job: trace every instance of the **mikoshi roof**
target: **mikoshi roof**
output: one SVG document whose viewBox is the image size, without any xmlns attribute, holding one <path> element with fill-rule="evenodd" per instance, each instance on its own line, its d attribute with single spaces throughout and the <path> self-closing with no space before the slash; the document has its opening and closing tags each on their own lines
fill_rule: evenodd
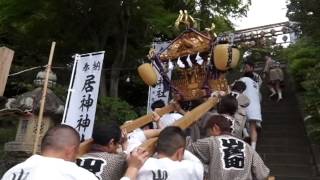
<svg viewBox="0 0 320 180">
<path fill-rule="evenodd" d="M 207 32 L 200 32 L 194 29 L 190 28 L 179 35 L 176 39 L 171 42 L 169 46 L 162 50 L 158 55 L 161 61 L 175 60 L 176 59 L 180 57 L 181 57 L 198 53 L 207 52 L 209 51 L 211 46 L 212 40 L 212 36 Z"/>
</svg>

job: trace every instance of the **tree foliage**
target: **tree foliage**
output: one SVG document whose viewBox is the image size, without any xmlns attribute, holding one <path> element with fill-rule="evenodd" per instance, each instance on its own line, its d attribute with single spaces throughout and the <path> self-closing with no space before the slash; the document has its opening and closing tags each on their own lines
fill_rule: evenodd
<svg viewBox="0 0 320 180">
<path fill-rule="evenodd" d="M 288 60 L 288 68 L 291 75 L 292 75 L 296 85 L 296 89 L 301 96 L 302 103 L 304 107 L 304 112 L 312 117 L 306 122 L 307 131 L 310 136 L 315 142 L 320 143 L 320 108 L 319 110 L 320 102 L 320 73 L 319 75 L 320 67 L 320 61 L 319 63 L 320 56 L 318 52 L 320 51 L 320 46 L 319 46 L 313 42 L 313 39 L 305 37 L 300 39 L 296 44 L 292 45 L 288 48 L 283 50 L 281 56 L 283 58 Z"/>
<path fill-rule="evenodd" d="M 309 36 L 315 38 L 314 42 L 320 43 L 320 33 L 318 30 L 320 27 L 320 23 L 319 25 L 320 19 L 320 5 L 318 1 L 316 0 L 290 0 L 288 6 L 287 5 L 288 8 L 287 15 L 290 20 L 293 21 L 299 22 L 303 32 L 304 36 Z"/>
<path fill-rule="evenodd" d="M 103 97 L 99 99 L 97 111 L 97 120 L 100 121 L 108 121 L 106 122 L 114 121 L 120 123 L 118 124 L 123 124 L 125 121 L 132 120 L 138 117 L 134 110 L 132 106 L 130 106 L 127 102 L 120 99 L 121 98 L 107 97 Z"/>
<path fill-rule="evenodd" d="M 202 0 L 179 0 L 175 1 L 167 0 L 124 0 L 120 1 L 112 0 L 97 0 L 93 1 L 85 0 L 36 0 L 32 1 L 22 0 L 0 0 L 0 43 L 15 50 L 15 55 L 14 66 L 27 67 L 46 64 L 51 42 L 57 41 L 56 51 L 54 57 L 54 65 L 64 66 L 72 64 L 72 60 L 71 56 L 76 53 L 84 53 L 105 50 L 106 56 L 104 66 L 109 69 L 103 72 L 100 91 L 102 95 L 118 96 L 119 89 L 121 76 L 128 72 L 121 71 L 122 69 L 136 67 L 144 60 L 150 45 L 155 36 L 165 39 L 173 39 L 179 32 L 173 29 L 173 24 L 178 15 L 179 9 L 186 9 L 194 18 L 200 22 L 202 31 L 205 27 L 210 27 L 213 21 L 216 25 L 216 31 L 220 32 L 233 29 L 228 17 L 245 15 L 251 1 L 241 0 L 226 0 L 222 1 Z M 61 82 L 66 86 L 69 82 Z"/>
<path fill-rule="evenodd" d="M 289 0 L 287 6 L 288 8 L 287 15 L 290 21 L 298 22 L 302 32 L 301 39 L 295 44 L 288 47 L 287 49 L 283 50 L 281 55 L 283 58 L 288 60 L 288 64 L 289 70 L 294 79 L 299 95 L 300 93 L 306 115 L 310 115 L 306 123 L 308 133 L 315 142 L 320 143 L 320 111 L 319 107 L 320 103 L 320 83 L 319 79 L 320 61 L 319 63 L 320 56 L 318 52 L 320 51 L 320 33 L 318 30 L 320 27 L 319 23 L 320 19 L 320 4 L 315 0 Z"/>
</svg>

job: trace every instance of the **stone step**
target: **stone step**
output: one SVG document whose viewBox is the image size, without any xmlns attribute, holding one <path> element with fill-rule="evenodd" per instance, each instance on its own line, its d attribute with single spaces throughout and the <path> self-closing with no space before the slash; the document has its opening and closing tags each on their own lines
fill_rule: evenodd
<svg viewBox="0 0 320 180">
<path fill-rule="evenodd" d="M 262 128 L 258 131 L 263 132 L 275 132 L 275 133 L 283 131 L 283 132 L 292 133 L 300 133 L 304 134 L 305 130 L 304 126 L 299 123 L 292 124 L 288 125 L 279 123 L 278 124 L 276 123 L 266 122 L 262 122 Z"/>
<path fill-rule="evenodd" d="M 290 138 L 307 138 L 307 137 L 303 131 L 299 132 L 293 131 L 285 131 L 287 130 L 281 131 L 266 131 L 262 128 L 261 132 L 260 130 L 259 138 L 263 138 L 268 137 L 273 138 L 277 137 Z"/>
<path fill-rule="evenodd" d="M 276 176 L 275 179 L 278 180 L 320 180 L 320 177 L 308 177 L 310 176 L 303 177 L 299 177 L 285 176 Z"/>
<path fill-rule="evenodd" d="M 300 121 L 303 119 L 300 116 L 295 113 L 289 114 L 278 113 L 272 112 L 262 112 L 262 115 L 263 119 L 267 119 L 273 121 Z"/>
<path fill-rule="evenodd" d="M 278 113 L 283 112 L 290 112 L 299 113 L 299 106 L 294 102 L 278 104 L 278 103 L 267 102 L 263 102 L 259 104 L 264 108 L 260 109 L 264 112 L 268 112 L 270 111 Z"/>
<path fill-rule="evenodd" d="M 274 176 L 283 176 L 300 177 L 316 177 L 316 171 L 314 167 L 309 165 L 288 164 L 287 164 L 267 164 L 268 168 L 272 169 L 271 170 L 271 174 Z M 278 180 L 277 177 L 276 180 Z M 306 180 L 308 180 L 307 178 Z"/>
<path fill-rule="evenodd" d="M 296 146 L 308 146 L 308 141 L 307 141 L 303 138 L 299 137 L 297 138 L 273 137 L 263 137 L 258 140 L 258 143 L 261 145 L 270 145 L 283 146 L 287 146 L 291 147 Z"/>
<path fill-rule="evenodd" d="M 267 110 L 277 110 L 275 109 L 283 110 L 281 109 L 289 110 L 293 112 L 297 111 L 298 112 L 297 110 L 299 110 L 299 106 L 295 103 L 297 102 L 292 102 L 287 100 L 285 101 L 281 101 L 278 103 L 277 103 L 273 101 L 265 101 L 267 102 L 262 101 L 262 103 L 260 103 L 263 108 L 262 110 L 264 111 Z M 276 111 L 279 112 L 281 111 Z"/>
<path fill-rule="evenodd" d="M 304 154 L 290 153 L 286 154 L 276 153 L 260 153 L 260 155 L 266 164 L 275 164 L 273 165 L 280 164 L 298 164 L 309 165 L 313 165 L 313 159 L 311 155 L 309 154 Z"/>
<path fill-rule="evenodd" d="M 262 115 L 269 117 L 279 117 L 287 119 L 296 118 L 301 116 L 295 112 L 291 112 L 289 110 L 290 114 L 289 114 L 285 111 L 280 111 L 278 110 L 277 112 L 267 111 L 262 111 Z"/>
<path fill-rule="evenodd" d="M 279 102 L 275 102 L 277 97 L 269 98 L 270 92 L 265 83 L 261 89 L 263 97 L 263 100 L 261 104 L 262 115 L 263 121 L 261 129 L 258 136 L 257 151 L 271 171 L 271 175 L 275 176 L 276 180 L 320 180 L 320 177 L 317 177 L 316 168 L 314 165 L 314 159 L 311 150 L 308 138 L 306 134 L 305 129 L 298 102 L 292 85 L 290 81 L 286 81 L 285 87 L 283 93 L 284 99 Z"/>
<path fill-rule="evenodd" d="M 275 145 L 262 145 L 258 143 L 257 150 L 257 151 L 259 154 L 266 153 L 270 153 L 287 154 L 302 153 L 309 154 L 311 151 L 309 147 L 307 146 L 292 146 L 294 147 Z"/>
<path fill-rule="evenodd" d="M 280 104 L 270 103 L 262 102 L 260 105 L 264 108 L 260 109 L 264 112 L 268 112 L 270 111 L 275 112 L 277 113 L 286 111 L 287 113 L 287 111 L 292 112 L 297 112 L 298 114 L 299 110 L 299 106 L 298 108 L 297 104 L 293 103 Z"/>
<path fill-rule="evenodd" d="M 275 131 L 273 132 L 282 131 L 290 131 L 300 133 L 300 132 L 304 132 L 304 128 L 303 126 L 299 126 L 292 124 L 294 125 L 286 124 L 281 124 L 277 125 L 271 124 L 272 125 L 268 124 L 263 124 L 262 122 L 262 129 L 265 131 Z"/>
<path fill-rule="evenodd" d="M 300 119 L 295 119 L 297 120 L 292 119 L 288 120 L 290 119 L 285 119 L 277 118 L 279 119 L 273 118 L 275 119 L 265 118 L 263 115 L 262 117 L 263 119 L 262 124 L 265 125 L 269 125 L 284 126 L 288 127 L 289 126 L 303 126 L 303 125 Z"/>
</svg>

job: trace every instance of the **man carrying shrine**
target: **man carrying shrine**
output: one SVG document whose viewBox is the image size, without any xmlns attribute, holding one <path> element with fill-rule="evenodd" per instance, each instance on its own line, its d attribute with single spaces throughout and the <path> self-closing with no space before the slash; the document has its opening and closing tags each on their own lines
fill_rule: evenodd
<svg viewBox="0 0 320 180">
<path fill-rule="evenodd" d="M 122 152 L 118 153 L 117 149 L 118 150 L 121 144 L 123 150 L 127 149 L 126 148 L 126 143 L 122 137 L 122 133 L 120 128 L 117 124 L 113 123 L 105 124 L 106 123 L 95 124 L 94 130 L 92 136 L 93 140 L 93 144 L 90 149 L 89 153 L 85 154 L 77 159 L 77 164 L 81 167 L 86 169 L 93 173 L 99 180 L 116 179 L 120 179 L 123 175 L 126 169 L 126 161 L 127 155 Z"/>
<path fill-rule="evenodd" d="M 39 155 L 37 154 L 33 155 L 23 162 L 13 167 L 4 174 L 1 180 L 67 180 L 98 180 L 91 172 L 77 166 L 74 162 L 76 158 L 77 154 L 79 150 L 80 139 L 79 135 L 77 131 L 71 127 L 66 125 L 58 125 L 48 130 L 42 140 L 41 145 L 41 151 Z"/>
<path fill-rule="evenodd" d="M 209 166 L 207 178 L 209 180 L 228 180 L 233 179 L 250 180 L 254 179 L 261 180 L 266 179 L 268 176 L 270 171 L 265 165 L 263 161 L 256 151 L 249 145 L 245 142 L 231 135 L 231 129 L 232 123 L 228 119 L 221 115 L 214 115 L 207 122 L 206 126 L 209 130 L 211 134 L 211 137 L 200 139 L 196 142 L 192 143 L 186 147 L 187 149 L 199 158 L 204 164 Z"/>
<path fill-rule="evenodd" d="M 199 180 L 203 180 L 203 166 L 200 160 L 188 151 L 185 151 L 186 139 L 185 132 L 181 128 L 173 126 L 168 126 L 161 131 L 156 147 L 157 156 L 148 158 L 139 171 L 137 178 L 137 180 Z"/>
</svg>

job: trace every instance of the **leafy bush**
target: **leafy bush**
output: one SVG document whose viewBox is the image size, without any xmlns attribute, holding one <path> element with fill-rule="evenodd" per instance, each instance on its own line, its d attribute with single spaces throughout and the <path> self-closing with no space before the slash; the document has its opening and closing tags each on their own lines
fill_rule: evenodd
<svg viewBox="0 0 320 180">
<path fill-rule="evenodd" d="M 312 68 L 308 68 L 311 70 L 306 74 L 306 80 L 301 83 L 305 91 L 303 96 L 304 98 L 305 107 L 304 107 L 306 112 L 311 115 L 311 120 L 310 118 L 307 122 L 307 127 L 308 133 L 312 139 L 316 142 L 320 143 L 320 73 L 319 75 L 320 67 L 320 63 L 317 64 L 317 65 Z"/>
<path fill-rule="evenodd" d="M 320 61 L 319 63 L 320 56 L 318 52 L 320 52 L 320 46 L 313 43 L 311 39 L 303 38 L 293 45 L 283 51 L 282 54 L 283 58 L 288 59 L 288 66 L 290 74 L 292 75 L 295 81 L 298 91 L 302 92 L 301 99 L 303 100 L 304 110 L 311 117 L 306 121 L 306 125 L 307 131 L 309 135 L 314 142 L 320 143 L 320 72 Z"/>
<path fill-rule="evenodd" d="M 120 99 L 121 98 L 107 97 L 103 97 L 99 99 L 97 107 L 97 120 L 100 121 L 108 121 L 106 122 L 115 121 L 121 124 L 127 120 L 131 120 L 137 118 L 137 115 L 132 106 L 130 105 L 125 101 Z"/>
<path fill-rule="evenodd" d="M 292 45 L 288 48 L 283 50 L 281 54 L 281 58 L 286 59 L 287 59 L 288 63 L 289 70 L 294 79 L 297 86 L 299 90 L 305 90 L 301 83 L 307 80 L 307 76 L 318 63 L 318 59 L 320 59 L 320 56 L 318 52 L 320 51 L 320 47 L 316 44 L 314 44 L 312 40 L 306 37 L 301 39 L 296 43 L 297 44 Z"/>
</svg>

